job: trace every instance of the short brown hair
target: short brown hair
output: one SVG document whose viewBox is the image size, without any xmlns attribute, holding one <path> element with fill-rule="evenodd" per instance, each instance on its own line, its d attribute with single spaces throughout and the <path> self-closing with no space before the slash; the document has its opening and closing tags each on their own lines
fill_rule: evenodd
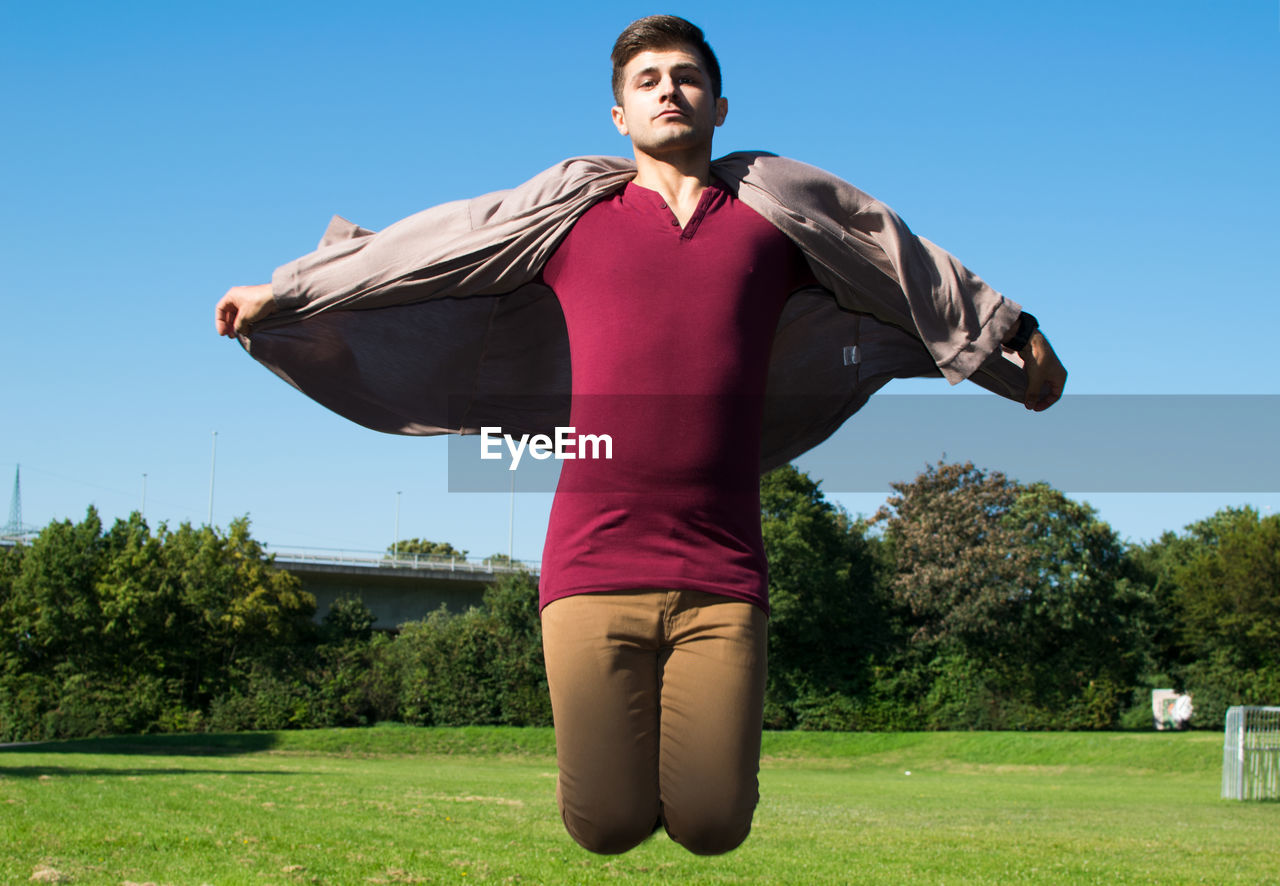
<svg viewBox="0 0 1280 886">
<path fill-rule="evenodd" d="M 701 56 L 711 82 L 713 97 L 718 99 L 721 95 L 721 74 L 718 61 L 699 27 L 680 17 L 669 15 L 655 15 L 638 19 L 626 27 L 618 37 L 612 51 L 612 89 L 617 104 L 622 104 L 623 69 L 639 53 L 650 50 L 669 49 L 680 46 L 689 46 Z"/>
</svg>

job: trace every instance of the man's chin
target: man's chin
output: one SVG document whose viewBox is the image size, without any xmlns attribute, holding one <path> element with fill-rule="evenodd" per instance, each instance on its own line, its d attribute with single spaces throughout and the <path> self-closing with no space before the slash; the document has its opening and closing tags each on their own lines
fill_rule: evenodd
<svg viewBox="0 0 1280 886">
<path fill-rule="evenodd" d="M 654 157 L 671 152 L 685 152 L 702 147 L 709 147 L 709 139 L 692 130 L 688 130 L 681 132 L 669 132 L 642 142 L 632 141 L 635 148 Z"/>
</svg>

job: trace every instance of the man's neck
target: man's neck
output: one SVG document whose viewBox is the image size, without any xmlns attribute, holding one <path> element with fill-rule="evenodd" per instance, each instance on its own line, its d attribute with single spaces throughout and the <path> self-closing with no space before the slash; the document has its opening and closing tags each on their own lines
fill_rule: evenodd
<svg viewBox="0 0 1280 886">
<path fill-rule="evenodd" d="M 699 150 L 693 155 L 664 156 L 660 158 L 638 151 L 635 154 L 637 173 L 634 184 L 657 192 L 666 200 L 667 204 L 682 226 L 686 224 L 696 210 L 703 191 L 710 182 L 710 146 L 704 150 Z"/>
</svg>

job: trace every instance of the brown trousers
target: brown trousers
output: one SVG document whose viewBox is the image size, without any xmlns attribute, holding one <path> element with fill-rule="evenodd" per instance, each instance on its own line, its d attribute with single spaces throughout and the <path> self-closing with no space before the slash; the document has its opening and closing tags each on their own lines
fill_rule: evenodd
<svg viewBox="0 0 1280 886">
<path fill-rule="evenodd" d="M 663 824 L 671 837 L 695 854 L 719 854 L 737 847 L 747 836 L 758 797 L 758 775 L 766 665 L 767 616 L 753 604 L 698 591 L 645 590 L 582 594 L 553 601 L 542 612 L 543 644 L 555 726 L 559 774 L 556 796 L 567 831 L 584 849 L 605 854 L 627 852 Z"/>
</svg>

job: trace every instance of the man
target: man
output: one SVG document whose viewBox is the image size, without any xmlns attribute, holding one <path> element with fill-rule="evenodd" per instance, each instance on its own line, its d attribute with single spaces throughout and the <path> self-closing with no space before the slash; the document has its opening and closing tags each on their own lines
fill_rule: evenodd
<svg viewBox="0 0 1280 886">
<path fill-rule="evenodd" d="M 558 801 L 567 831 L 592 852 L 623 853 L 661 826 L 688 850 L 705 855 L 726 852 L 745 840 L 756 804 L 767 624 L 767 573 L 760 530 L 757 470 L 791 457 L 826 436 L 892 376 L 931 374 L 973 378 L 1040 411 L 1057 401 L 1067 375 L 1032 319 L 931 244 L 913 236 L 888 208 L 817 170 L 767 155 L 734 155 L 712 164 L 712 135 L 728 114 L 717 61 L 699 29 L 680 18 L 656 15 L 631 24 L 613 50 L 614 124 L 632 142 L 634 166 L 600 157 L 568 161 L 514 191 L 430 210 L 376 234 L 337 220 L 316 252 L 278 270 L 271 285 L 230 289 L 215 310 L 219 333 L 240 336 L 256 357 L 321 402 L 372 427 L 416 434 L 468 429 L 521 415 L 520 396 L 564 390 L 564 355 L 545 344 L 563 342 L 573 373 L 569 421 L 577 430 L 613 436 L 615 459 L 565 462 L 551 515 L 540 587 L 545 655 L 557 735 Z M 400 378 L 421 373 L 447 393 L 468 391 L 463 403 L 410 404 Z M 1000 357 L 1000 345 L 1019 353 L 1024 370 Z M 416 350 L 397 343 L 407 327 L 417 336 Z"/>
</svg>

